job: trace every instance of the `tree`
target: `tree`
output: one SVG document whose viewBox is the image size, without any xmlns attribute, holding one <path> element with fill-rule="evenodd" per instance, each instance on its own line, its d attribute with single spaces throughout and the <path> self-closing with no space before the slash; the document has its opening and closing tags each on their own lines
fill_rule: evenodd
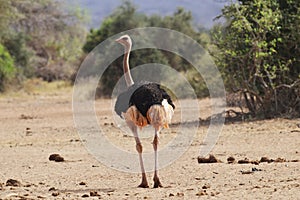
<svg viewBox="0 0 300 200">
<path fill-rule="evenodd" d="M 83 49 L 87 54 L 100 43 L 111 36 L 130 29 L 141 27 L 154 27 L 152 26 L 167 28 L 179 31 L 193 38 L 199 42 L 205 44 L 201 39 L 202 35 L 196 31 L 192 25 L 192 17 L 191 13 L 186 11 L 182 8 L 178 8 L 173 15 L 162 17 L 158 15 L 153 15 L 149 16 L 137 12 L 135 6 L 129 1 L 125 1 L 122 5 L 115 10 L 111 15 L 104 19 L 99 29 L 91 29 L 84 46 Z M 177 55 L 166 51 L 150 49 L 144 49 L 132 52 L 130 62 L 131 67 L 132 67 L 148 63 L 158 63 L 172 66 L 175 70 L 179 71 L 186 75 L 192 84 L 194 86 L 198 96 L 208 95 L 206 87 L 202 87 L 204 83 L 201 76 L 197 73 L 189 72 L 193 67 L 184 59 Z M 113 62 L 109 67 L 103 76 L 98 93 L 105 96 L 111 95 L 114 85 L 123 74 L 122 67 L 122 57 Z"/>
<path fill-rule="evenodd" d="M 1 30 L 0 37 L 0 42 L 5 46 L 7 50 L 13 58 L 18 79 L 21 81 L 27 78 L 36 77 L 40 77 L 48 81 L 59 79 L 67 79 L 74 71 L 74 64 L 78 61 L 82 54 L 81 46 L 85 38 L 85 31 L 82 24 L 83 16 L 80 10 L 72 10 L 65 7 L 61 1 L 55 0 L 24 0 L 20 1 L 6 0 L 0 0 L 0 26 Z"/>
<path fill-rule="evenodd" d="M 268 118 L 280 115 L 293 115 L 300 116 L 300 85 L 299 48 L 296 47 L 299 42 L 299 1 L 289 0 L 272 1 L 272 0 L 244 0 L 224 7 L 221 15 L 227 19 L 227 23 L 225 27 L 215 27 L 213 32 L 214 36 L 214 41 L 219 50 L 214 52 L 217 63 L 224 75 L 227 85 L 231 90 L 240 92 L 243 96 L 246 102 L 247 107 L 253 116 L 259 116 Z"/>
<path fill-rule="evenodd" d="M 4 35 L 9 34 L 9 27 L 12 21 L 13 23 L 18 17 L 18 15 L 15 8 L 12 6 L 13 0 L 0 0 L 0 31 L 1 29 L 0 36 L 0 42 L 1 40 L 1 39 Z"/>
<path fill-rule="evenodd" d="M 15 1 L 13 4 L 14 8 L 20 13 L 20 18 L 12 26 L 19 32 L 23 32 L 27 37 L 26 46 L 32 50 L 34 55 L 31 60 L 34 67 L 35 75 L 48 81 L 66 78 L 66 76 L 70 76 L 73 70 L 69 68 L 68 64 L 74 62 L 82 53 L 79 47 L 85 36 L 85 32 L 81 23 L 82 15 L 76 11 L 68 10 L 60 1 L 44 0 L 25 0 L 23 1 Z"/>
</svg>

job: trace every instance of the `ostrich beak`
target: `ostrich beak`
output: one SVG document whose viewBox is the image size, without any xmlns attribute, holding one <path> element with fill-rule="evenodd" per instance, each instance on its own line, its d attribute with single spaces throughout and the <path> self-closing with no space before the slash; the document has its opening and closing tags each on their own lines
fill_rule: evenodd
<svg viewBox="0 0 300 200">
<path fill-rule="evenodd" d="M 114 41 L 120 43 L 121 39 L 122 38 L 119 38 Z"/>
</svg>

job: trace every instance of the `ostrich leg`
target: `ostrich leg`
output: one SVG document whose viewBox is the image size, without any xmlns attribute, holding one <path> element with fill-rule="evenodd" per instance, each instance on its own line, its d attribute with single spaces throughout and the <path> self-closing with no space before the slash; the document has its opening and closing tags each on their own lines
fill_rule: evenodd
<svg viewBox="0 0 300 200">
<path fill-rule="evenodd" d="M 133 132 L 136 143 L 136 149 L 139 155 L 140 167 L 141 167 L 142 177 L 142 181 L 140 185 L 137 187 L 147 188 L 149 187 L 148 184 L 144 167 L 142 155 L 142 146 L 140 140 L 138 136 L 137 127 L 132 121 L 127 121 L 127 124 L 128 126 L 131 130 Z"/>
<path fill-rule="evenodd" d="M 158 165 L 158 154 L 157 156 L 158 141 L 159 129 L 157 128 L 155 128 L 155 135 L 153 141 L 154 154 L 155 158 L 155 162 L 154 175 L 153 179 L 154 183 L 154 188 L 162 187 L 162 184 L 160 182 L 157 171 Z"/>
</svg>

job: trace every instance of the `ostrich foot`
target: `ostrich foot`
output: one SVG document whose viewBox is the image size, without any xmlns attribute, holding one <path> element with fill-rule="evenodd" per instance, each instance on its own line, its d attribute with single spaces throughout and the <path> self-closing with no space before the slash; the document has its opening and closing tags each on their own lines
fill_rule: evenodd
<svg viewBox="0 0 300 200">
<path fill-rule="evenodd" d="M 142 177 L 142 181 L 140 185 L 137 187 L 145 188 L 149 188 L 148 182 L 147 181 L 146 176 L 143 172 Z"/>
<path fill-rule="evenodd" d="M 147 182 L 143 182 L 137 187 L 145 188 L 149 188 L 149 186 Z"/>
<path fill-rule="evenodd" d="M 155 175 L 153 179 L 154 183 L 154 188 L 163 187 L 158 177 L 156 176 Z"/>
</svg>

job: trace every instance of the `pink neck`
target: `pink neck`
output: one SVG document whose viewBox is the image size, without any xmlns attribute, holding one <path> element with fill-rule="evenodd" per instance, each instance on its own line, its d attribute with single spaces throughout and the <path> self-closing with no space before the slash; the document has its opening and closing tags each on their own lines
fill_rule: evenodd
<svg viewBox="0 0 300 200">
<path fill-rule="evenodd" d="M 129 46 L 128 48 L 126 45 L 125 50 L 125 52 L 123 62 L 123 67 L 124 75 L 127 87 L 129 87 L 134 84 L 130 71 L 129 64 L 129 58 L 131 47 Z"/>
</svg>

